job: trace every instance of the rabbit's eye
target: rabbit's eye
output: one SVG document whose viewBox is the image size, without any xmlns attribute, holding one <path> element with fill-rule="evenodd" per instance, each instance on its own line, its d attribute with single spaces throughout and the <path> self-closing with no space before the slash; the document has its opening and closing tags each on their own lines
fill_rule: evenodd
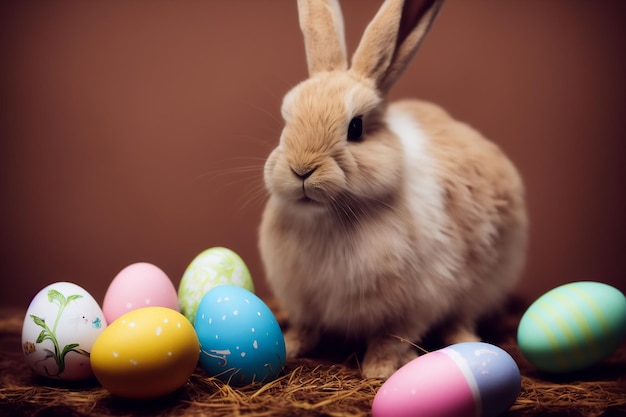
<svg viewBox="0 0 626 417">
<path fill-rule="evenodd" d="M 357 141 L 362 138 L 363 130 L 363 125 L 362 116 L 357 116 L 352 119 L 349 124 L 347 133 L 347 137 L 348 141 Z"/>
</svg>

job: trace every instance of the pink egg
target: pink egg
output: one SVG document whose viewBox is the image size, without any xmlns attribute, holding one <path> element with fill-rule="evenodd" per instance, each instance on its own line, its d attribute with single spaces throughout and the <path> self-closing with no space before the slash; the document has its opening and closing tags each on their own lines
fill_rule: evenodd
<svg viewBox="0 0 626 417">
<path fill-rule="evenodd" d="M 140 308 L 153 306 L 164 307 L 179 311 L 177 292 L 169 277 L 158 267 L 149 263 L 142 262 L 130 265 L 120 271 L 110 284 L 105 295 L 102 309 L 108 324 L 130 311 Z"/>
<path fill-rule="evenodd" d="M 516 363 L 510 355 L 496 346 L 480 342 L 456 344 L 421 356 L 402 367 L 383 384 L 375 396 L 372 407 L 373 417 L 433 416 L 444 417 L 494 417 L 503 413 L 514 403 L 521 390 L 521 377 Z"/>
</svg>

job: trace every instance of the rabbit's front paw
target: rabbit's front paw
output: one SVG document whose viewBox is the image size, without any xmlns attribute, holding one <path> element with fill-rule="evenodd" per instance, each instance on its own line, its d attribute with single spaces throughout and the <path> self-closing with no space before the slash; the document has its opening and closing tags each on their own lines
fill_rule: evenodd
<svg viewBox="0 0 626 417">
<path fill-rule="evenodd" d="M 387 379 L 398 369 L 418 356 L 416 350 L 408 343 L 389 336 L 384 338 L 377 338 L 370 341 L 366 351 L 362 367 L 362 375 L 366 378 Z"/>
<path fill-rule="evenodd" d="M 444 337 L 444 342 L 448 345 L 466 342 L 477 342 L 482 341 L 473 330 L 473 326 L 465 324 L 459 323 L 457 325 L 450 328 L 447 333 Z"/>
<path fill-rule="evenodd" d="M 319 333 L 313 330 L 309 330 L 295 327 L 289 327 L 284 334 L 286 349 L 286 358 L 297 358 L 313 350 L 315 347 L 319 339 Z"/>
</svg>

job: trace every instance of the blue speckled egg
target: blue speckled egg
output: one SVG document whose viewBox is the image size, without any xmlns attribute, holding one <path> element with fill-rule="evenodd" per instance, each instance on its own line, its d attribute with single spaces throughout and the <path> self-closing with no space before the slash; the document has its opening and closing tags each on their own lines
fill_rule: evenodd
<svg viewBox="0 0 626 417">
<path fill-rule="evenodd" d="M 201 346 L 200 365 L 209 375 L 214 376 L 232 385 L 239 386 L 257 382 L 268 382 L 276 378 L 286 363 L 285 341 L 282 332 L 272 312 L 263 301 L 251 292 L 241 287 L 230 285 L 222 285 L 212 288 L 202 299 L 197 309 L 194 324 Z"/>
<path fill-rule="evenodd" d="M 626 335 L 626 297 L 617 289 L 604 283 L 587 281 L 570 283 L 554 288 L 537 299 L 523 315 L 518 328 L 518 343 L 524 356 L 540 370 L 557 373 L 581 370 L 609 357 L 620 345 Z"/>
</svg>

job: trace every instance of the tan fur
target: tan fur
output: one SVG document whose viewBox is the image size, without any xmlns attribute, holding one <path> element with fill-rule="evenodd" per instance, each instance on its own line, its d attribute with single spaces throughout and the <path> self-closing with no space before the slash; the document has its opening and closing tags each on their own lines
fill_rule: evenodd
<svg viewBox="0 0 626 417">
<path fill-rule="evenodd" d="M 441 2 L 431 2 L 416 8 L 422 12 L 422 19 L 408 19 L 416 29 L 390 29 L 394 34 L 407 33 L 404 41 L 398 39 L 393 57 L 374 72 L 359 65 L 348 70 L 316 71 L 284 97 L 282 113 L 286 123 L 278 145 L 266 161 L 264 176 L 270 194 L 260 227 L 259 246 L 268 281 L 280 304 L 288 312 L 291 326 L 285 335 L 288 356 L 299 356 L 314 347 L 321 332 L 330 331 L 368 341 L 362 370 L 365 377 L 387 377 L 417 354 L 410 344 L 401 342 L 396 336 L 417 342 L 435 325 L 448 322 L 448 341 L 477 340 L 474 327 L 479 317 L 497 308 L 516 281 L 523 264 L 527 223 L 522 182 L 516 170 L 497 146 L 484 139 L 472 128 L 449 117 L 443 110 L 433 104 L 417 101 L 402 101 L 386 106 L 384 96 L 390 74 L 395 78 L 412 54 L 400 52 L 416 49 Z M 403 2 L 387 0 L 370 27 L 387 27 L 395 20 L 398 26 Z M 383 35 L 368 35 L 368 29 L 352 61 L 362 62 L 364 56 L 381 56 L 387 41 L 373 42 Z M 347 142 L 347 126 L 355 116 L 363 116 L 364 130 L 363 141 Z M 311 1 L 304 16 L 316 15 L 315 7 L 330 4 Z M 320 63 L 333 58 L 314 56 L 309 44 L 306 58 Z"/>
<path fill-rule="evenodd" d="M 377 79 L 380 91 L 386 93 L 400 75 L 417 50 L 422 40 L 444 1 L 440 0 L 420 1 L 386 0 L 375 17 L 365 30 L 362 40 L 354 55 L 352 67 L 355 71 L 372 79 Z M 388 29 L 396 25 L 400 25 L 398 32 Z M 401 27 L 401 19 L 405 20 L 407 26 Z M 408 29 L 411 31 L 405 33 L 402 29 Z"/>
<path fill-rule="evenodd" d="M 472 294 L 477 286 L 481 286 L 484 290 L 480 296 L 463 299 L 465 307 L 474 303 L 474 314 L 466 310 L 465 317 L 470 328 L 480 314 L 497 306 L 502 300 L 502 295 L 510 291 L 516 282 L 524 263 L 528 221 L 525 208 L 524 189 L 521 179 L 512 163 L 495 144 L 486 140 L 476 130 L 465 124 L 454 120 L 441 108 L 431 103 L 413 100 L 394 103 L 394 106 L 402 108 L 413 113 L 428 133 L 429 141 L 428 153 L 437 160 L 439 182 L 445 191 L 445 208 L 452 222 L 449 232 L 455 241 L 456 249 L 462 253 L 465 260 L 463 271 L 471 280 L 464 286 L 468 294 Z"/>
<path fill-rule="evenodd" d="M 300 25 L 304 36 L 308 67 L 311 74 L 323 71 L 328 71 L 336 69 L 344 69 L 347 65 L 345 57 L 346 53 L 345 41 L 342 36 L 343 26 L 341 13 L 337 3 L 333 1 L 321 0 L 316 0 L 317 4 L 313 4 L 308 0 L 298 0 L 298 8 Z"/>
</svg>

